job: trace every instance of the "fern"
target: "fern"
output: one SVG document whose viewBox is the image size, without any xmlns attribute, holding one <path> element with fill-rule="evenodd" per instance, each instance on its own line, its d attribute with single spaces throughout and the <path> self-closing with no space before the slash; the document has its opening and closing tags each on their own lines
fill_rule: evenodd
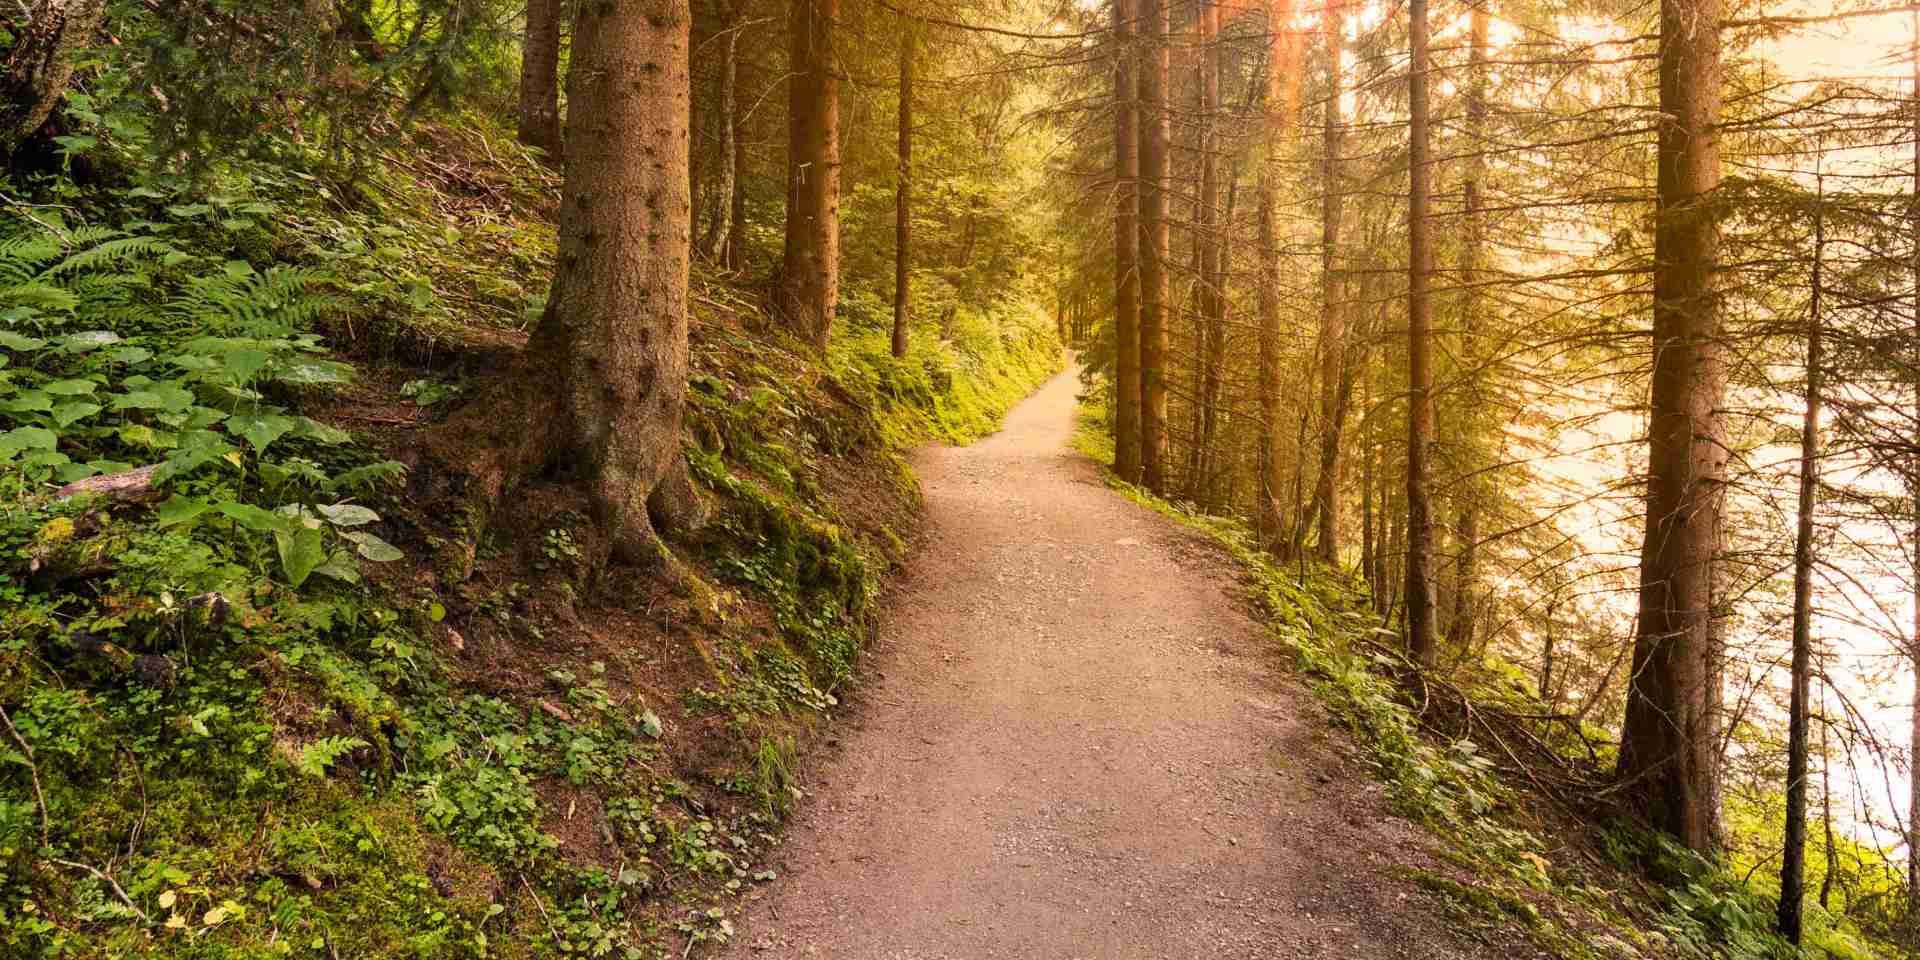
<svg viewBox="0 0 1920 960">
<path fill-rule="evenodd" d="M 316 778 L 325 776 L 328 768 L 340 758 L 355 750 L 370 745 L 362 738 L 333 736 L 319 739 L 303 747 L 295 764 L 296 768 L 302 773 Z"/>
<path fill-rule="evenodd" d="M 46 271 L 46 276 L 60 276 L 93 269 L 119 261 L 138 258 L 156 258 L 180 252 L 171 244 L 157 237 L 122 236 L 95 245 L 69 256 Z"/>
<path fill-rule="evenodd" d="M 261 274 L 243 265 L 230 267 L 227 273 L 196 278 L 166 310 L 172 318 L 190 328 L 222 335 L 265 337 L 286 336 L 339 306 L 331 295 L 313 292 L 313 288 L 330 276 L 322 271 L 277 266 Z"/>
</svg>

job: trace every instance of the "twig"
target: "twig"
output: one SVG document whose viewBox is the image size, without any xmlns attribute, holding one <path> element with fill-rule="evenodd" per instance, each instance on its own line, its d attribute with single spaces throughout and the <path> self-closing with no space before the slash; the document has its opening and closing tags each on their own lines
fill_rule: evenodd
<svg viewBox="0 0 1920 960">
<path fill-rule="evenodd" d="M 25 761 L 30 773 L 41 825 L 41 844 L 42 848 L 50 846 L 50 829 L 48 809 L 45 801 L 33 748 L 27 742 L 18 731 L 4 707 L 0 705 L 0 721 L 4 721 L 9 733 L 25 754 Z"/>
<path fill-rule="evenodd" d="M 151 926 L 152 920 L 126 893 L 122 887 L 109 875 L 96 868 L 84 863 L 54 858 L 50 862 L 85 871 L 107 884 L 126 906 L 136 914 L 145 923 Z"/>
<path fill-rule="evenodd" d="M 532 898 L 538 910 L 546 924 L 557 946 L 564 950 L 565 943 L 554 926 L 538 894 L 533 889 L 523 873 L 519 875 L 524 887 Z"/>
</svg>

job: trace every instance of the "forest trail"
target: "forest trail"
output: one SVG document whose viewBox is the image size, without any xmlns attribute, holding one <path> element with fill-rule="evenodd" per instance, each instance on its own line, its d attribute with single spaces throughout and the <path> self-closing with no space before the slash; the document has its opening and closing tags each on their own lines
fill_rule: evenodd
<svg viewBox="0 0 1920 960">
<path fill-rule="evenodd" d="M 813 772 L 787 842 L 772 857 L 780 875 L 748 907 L 730 956 L 846 960 L 1516 957 L 1535 951 L 1460 939 L 1436 905 L 1393 868 L 1432 865 L 1431 839 L 1389 813 L 1344 736 L 1327 729 L 1318 705 L 1280 670 L 1276 651 L 1233 597 L 1230 565 L 1211 545 L 1104 487 L 1097 466 L 1069 450 L 1078 381 L 1070 369 L 1012 411 L 1002 432 L 971 447 L 925 449 L 916 463 L 925 488 L 928 528 L 845 724 Z"/>
</svg>

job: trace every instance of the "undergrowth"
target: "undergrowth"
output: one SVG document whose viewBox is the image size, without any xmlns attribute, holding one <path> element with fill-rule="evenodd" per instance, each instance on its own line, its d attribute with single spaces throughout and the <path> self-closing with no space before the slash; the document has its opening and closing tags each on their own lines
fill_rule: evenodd
<svg viewBox="0 0 1920 960">
<path fill-rule="evenodd" d="M 239 159 L 192 175 L 145 172 L 126 185 L 85 189 L 57 178 L 0 217 L 0 765 L 0 957 L 274 957 L 673 956 L 731 934 L 729 895 L 773 876 L 757 862 L 796 792 L 791 769 L 802 740 L 854 676 L 883 574 L 902 554 L 916 488 L 902 454 L 914 442 L 978 437 L 1060 362 L 1049 326 L 1031 315 L 960 316 L 949 335 L 893 360 L 879 330 L 848 324 L 825 363 L 755 326 L 749 293 L 702 279 L 686 447 L 697 476 L 717 498 L 717 522 L 680 550 L 687 568 L 676 593 L 610 612 L 574 590 L 575 529 L 558 517 L 527 545 L 488 541 L 480 574 L 452 584 L 431 568 L 431 541 L 445 525 L 410 498 L 404 451 L 467 391 L 468 367 L 422 355 L 422 345 L 505 342 L 539 312 L 552 250 L 551 176 L 496 129 L 422 126 L 423 155 L 463 173 L 456 190 L 397 153 L 371 168 L 349 194 L 293 165 Z M 125 495 L 55 491 L 152 467 Z M 858 482 L 876 482 L 887 511 L 854 511 Z"/>
<path fill-rule="evenodd" d="M 1508 777 L 1473 739 L 1444 737 L 1422 723 L 1416 683 L 1403 683 L 1411 668 L 1398 649 L 1399 639 L 1372 608 L 1363 583 L 1342 572 L 1301 564 L 1283 564 L 1259 547 L 1244 521 L 1190 511 L 1109 476 L 1109 483 L 1122 494 L 1219 543 L 1240 564 L 1273 641 L 1288 654 L 1336 723 L 1351 732 L 1397 811 L 1445 841 L 1449 858 L 1472 877 L 1469 882 L 1427 871 L 1407 870 L 1405 876 L 1434 896 L 1469 927 L 1514 924 L 1553 956 L 1578 960 L 1651 956 L 1759 960 L 1813 957 L 1867 959 L 1882 956 L 1858 931 L 1812 904 L 1807 906 L 1805 944 L 1797 950 L 1773 933 L 1774 900 L 1724 862 L 1710 862 L 1657 833 L 1615 818 L 1584 824 L 1607 869 L 1592 869 L 1564 838 L 1549 843 L 1546 823 L 1532 809 L 1551 803 Z M 1103 464 L 1112 461 L 1104 410 L 1083 404 L 1074 439 L 1076 449 Z M 1513 686 L 1488 683 L 1469 688 L 1469 696 L 1490 703 L 1519 696 Z M 1536 702 L 1528 708 L 1537 715 L 1551 712 Z M 1496 663 L 1483 673 L 1501 676 Z"/>
</svg>

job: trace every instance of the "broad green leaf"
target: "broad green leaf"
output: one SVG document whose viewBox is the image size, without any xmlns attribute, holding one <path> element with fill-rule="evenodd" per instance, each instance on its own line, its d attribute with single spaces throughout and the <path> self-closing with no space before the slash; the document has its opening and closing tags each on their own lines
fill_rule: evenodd
<svg viewBox="0 0 1920 960">
<path fill-rule="evenodd" d="M 173 384 L 165 383 L 156 383 L 144 389 L 133 390 L 113 397 L 112 408 L 117 411 L 130 409 L 153 410 L 177 413 L 185 410 L 194 405 L 192 392 Z"/>
<path fill-rule="evenodd" d="M 341 527 L 355 527 L 379 521 L 379 515 L 374 511 L 362 505 L 347 503 L 320 505 L 316 508 L 333 525 Z"/>
<path fill-rule="evenodd" d="M 10 331 L 0 331 L 0 346 L 15 351 L 32 351 L 40 349 L 48 345 L 46 340 L 30 337 Z"/>
<path fill-rule="evenodd" d="M 271 360 L 271 356 L 267 351 L 253 348 L 241 348 L 228 351 L 221 358 L 221 366 L 227 380 L 235 385 L 244 385 L 251 382 L 260 371 Z"/>
<path fill-rule="evenodd" d="M 116 349 L 109 352 L 106 356 L 114 362 L 124 364 L 140 363 L 152 357 L 152 352 L 142 347 L 130 346 Z"/>
<path fill-rule="evenodd" d="M 212 208 L 209 204 L 200 203 L 198 204 L 170 205 L 165 208 L 170 215 L 183 218 L 196 218 L 211 212 Z"/>
<path fill-rule="evenodd" d="M 42 384 L 38 388 L 50 394 L 58 396 L 76 396 L 92 394 L 98 385 L 92 380 L 74 378 L 58 380 Z"/>
<path fill-rule="evenodd" d="M 404 553 L 382 539 L 372 534 L 358 531 L 343 531 L 340 536 L 356 544 L 358 553 L 363 557 L 373 562 L 390 562 L 404 558 Z"/>
<path fill-rule="evenodd" d="M 157 525 L 163 527 L 189 522 L 211 509 L 211 505 L 198 499 L 175 494 L 157 507 L 155 516 Z"/>
<path fill-rule="evenodd" d="M 52 431 L 38 427 L 19 427 L 0 435 L 0 455 L 11 455 L 23 450 L 52 450 L 57 446 L 58 438 Z"/>
<path fill-rule="evenodd" d="M 120 439 L 125 443 L 157 450 L 174 448 L 177 444 L 177 436 L 170 432 L 157 430 L 149 426 L 136 424 L 121 427 L 117 432 Z"/>
<path fill-rule="evenodd" d="M 282 364 L 274 373 L 274 379 L 282 383 L 299 386 L 349 383 L 353 379 L 353 366 L 344 363 L 313 359 L 301 359 Z"/>
<path fill-rule="evenodd" d="M 216 510 L 247 529 L 263 532 L 270 531 L 285 531 L 294 526 L 289 520 L 272 512 L 252 505 L 231 501 L 222 501 L 215 505 Z"/>
<path fill-rule="evenodd" d="M 103 409 L 100 404 L 84 401 L 59 404 L 52 409 L 51 415 L 57 427 L 64 428 L 80 420 L 99 412 Z"/>
<path fill-rule="evenodd" d="M 327 558 L 322 531 L 314 528 L 300 526 L 290 530 L 277 530 L 274 535 L 283 571 L 289 582 L 296 587 L 300 586 Z"/>
<path fill-rule="evenodd" d="M 329 445 L 345 443 L 352 439 L 351 433 L 305 417 L 299 417 L 296 435 Z"/>
<path fill-rule="evenodd" d="M 101 472 L 90 464 L 68 462 L 60 466 L 55 470 L 54 477 L 56 481 L 63 483 L 71 483 L 94 475 Z"/>
<path fill-rule="evenodd" d="M 288 416 L 245 414 L 229 417 L 225 424 L 227 430 L 247 440 L 254 448 L 257 453 L 264 453 L 267 447 L 296 426 L 295 420 Z"/>
<path fill-rule="evenodd" d="M 24 390 L 0 406 L 0 407 L 13 412 L 52 411 L 52 397 L 42 390 Z"/>
<path fill-rule="evenodd" d="M 122 342 L 122 338 L 117 334 L 110 331 L 85 331 L 61 337 L 58 341 L 61 349 L 70 353 L 78 353 L 92 350 Z"/>
<path fill-rule="evenodd" d="M 350 552 L 340 550 L 332 553 L 324 563 L 314 569 L 312 573 L 350 584 L 358 584 L 361 580 L 358 563 Z"/>
</svg>

